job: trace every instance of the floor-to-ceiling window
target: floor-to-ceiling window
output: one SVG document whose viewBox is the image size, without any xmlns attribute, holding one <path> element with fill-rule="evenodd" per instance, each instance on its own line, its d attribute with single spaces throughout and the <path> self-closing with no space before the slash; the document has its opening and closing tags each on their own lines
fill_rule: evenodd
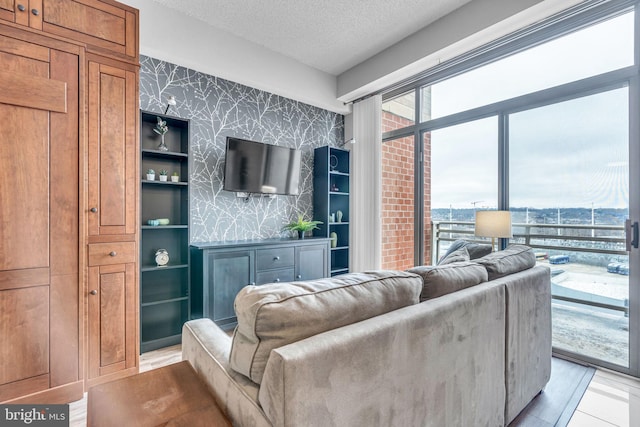
<svg viewBox="0 0 640 427">
<path fill-rule="evenodd" d="M 402 184 L 414 192 L 412 242 L 408 245 L 406 227 L 401 248 L 390 235 L 384 242 L 395 245 L 395 259 L 413 258 L 414 264 L 434 264 L 450 243 L 457 238 L 479 240 L 472 234 L 476 209 L 505 209 L 512 210 L 514 241 L 532 245 L 540 262 L 551 267 L 553 290 L 553 337 L 554 351 L 636 375 L 640 374 L 638 281 L 640 257 L 635 249 L 628 253 L 625 220 L 640 221 L 640 183 L 630 177 L 639 176 L 640 132 L 638 69 L 639 48 L 634 43 L 637 1 L 614 0 L 609 2 L 587 2 L 534 30 L 496 42 L 482 52 L 426 72 L 410 85 L 390 91 L 383 97 L 383 143 L 387 145 L 383 157 L 394 158 L 394 146 L 404 142 L 402 150 L 414 154 L 403 158 L 414 165 L 403 170 L 413 172 L 413 182 Z M 394 198 L 383 199 L 383 209 L 392 213 Z M 398 178 L 390 172 L 386 183 L 383 169 L 383 186 Z M 395 268 L 394 260 L 384 267 Z"/>
</svg>

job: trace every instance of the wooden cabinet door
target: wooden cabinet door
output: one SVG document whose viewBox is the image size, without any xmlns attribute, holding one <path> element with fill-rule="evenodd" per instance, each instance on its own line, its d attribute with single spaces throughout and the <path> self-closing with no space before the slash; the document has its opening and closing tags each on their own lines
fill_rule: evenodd
<svg viewBox="0 0 640 427">
<path fill-rule="evenodd" d="M 135 278 L 136 264 L 131 263 L 116 265 L 106 265 L 89 267 L 88 290 L 88 332 L 89 336 L 88 381 L 89 385 L 130 374 L 132 370 L 137 370 L 137 346 L 136 291 Z"/>
<path fill-rule="evenodd" d="M 79 163 L 80 159 L 79 128 L 79 69 L 80 53 L 77 47 L 55 42 L 55 48 L 28 42 L 32 35 L 0 25 L 0 155 L 0 402 L 24 395 L 76 383 L 80 384 L 80 346 L 79 243 Z"/>
<path fill-rule="evenodd" d="M 96 62 L 90 61 L 88 78 L 89 86 L 88 100 L 89 130 L 89 151 L 88 180 L 89 184 L 88 205 L 88 227 L 90 236 L 136 234 L 137 205 L 136 198 L 138 182 L 137 169 L 137 126 L 138 86 L 136 73 Z"/>
<path fill-rule="evenodd" d="M 42 0 L 0 0 L 0 18 L 9 21 L 14 22 L 21 25 L 28 26 L 35 29 L 42 30 Z"/>
<path fill-rule="evenodd" d="M 296 247 L 295 258 L 296 256 L 295 269 L 295 280 L 312 280 L 327 277 L 329 273 L 328 270 L 327 245 L 313 245 L 311 246 L 300 246 Z"/>
<path fill-rule="evenodd" d="M 234 308 L 234 301 L 237 294 L 244 286 L 254 283 L 255 279 L 255 269 L 254 264 L 255 250 L 245 250 L 229 252 L 209 252 L 205 268 L 209 271 L 204 273 L 204 277 L 208 278 L 204 291 L 204 315 L 210 318 L 221 326 L 235 322 L 236 318 Z"/>
</svg>

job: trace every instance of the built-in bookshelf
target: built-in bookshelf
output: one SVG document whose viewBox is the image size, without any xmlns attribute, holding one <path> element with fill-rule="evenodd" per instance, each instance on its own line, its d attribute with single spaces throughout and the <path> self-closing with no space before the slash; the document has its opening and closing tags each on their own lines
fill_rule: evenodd
<svg viewBox="0 0 640 427">
<path fill-rule="evenodd" d="M 141 353 L 180 343 L 182 325 L 190 318 L 189 229 L 189 120 L 141 111 L 140 130 L 141 160 L 141 195 L 140 288 Z M 160 147 L 162 136 L 153 131 L 158 122 L 158 117 L 165 122 L 168 129 L 164 135 L 165 150 Z M 156 252 L 160 249 L 166 250 L 170 261 L 164 266 L 156 265 Z M 156 173 L 152 180 L 146 175 L 150 168 Z M 166 181 L 160 181 L 160 171 L 166 171 Z M 178 178 L 171 178 L 175 172 Z"/>
<path fill-rule="evenodd" d="M 314 149 L 314 219 L 322 222 L 318 229 L 314 230 L 314 236 L 325 237 L 332 239 L 330 253 L 330 272 L 332 276 L 347 273 L 349 269 L 349 250 L 350 205 L 349 201 L 350 187 L 350 163 L 349 150 L 325 146 Z"/>
</svg>

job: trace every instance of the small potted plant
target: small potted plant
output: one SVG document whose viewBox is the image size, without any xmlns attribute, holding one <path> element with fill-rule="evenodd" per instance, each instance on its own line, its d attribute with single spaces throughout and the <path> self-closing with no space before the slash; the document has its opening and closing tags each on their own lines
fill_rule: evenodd
<svg viewBox="0 0 640 427">
<path fill-rule="evenodd" d="M 298 214 L 297 220 L 285 225 L 282 230 L 293 231 L 297 231 L 299 239 L 304 239 L 305 233 L 312 230 L 320 228 L 316 225 L 322 224 L 322 221 L 311 221 L 305 220 L 302 214 Z"/>
<path fill-rule="evenodd" d="M 178 172 L 173 172 L 172 176 L 171 177 L 171 181 L 174 182 L 179 182 L 180 177 L 179 176 Z"/>
<path fill-rule="evenodd" d="M 159 173 L 159 177 L 160 181 L 166 182 L 167 181 L 168 171 L 164 169 L 161 169 Z"/>
<path fill-rule="evenodd" d="M 147 180 L 151 181 L 155 180 L 155 171 L 152 169 L 148 169 L 147 172 L 146 177 L 147 175 Z"/>
</svg>

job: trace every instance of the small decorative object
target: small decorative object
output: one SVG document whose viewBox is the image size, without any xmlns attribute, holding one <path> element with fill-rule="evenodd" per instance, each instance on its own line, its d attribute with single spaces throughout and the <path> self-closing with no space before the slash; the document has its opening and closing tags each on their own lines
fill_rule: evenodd
<svg viewBox="0 0 640 427">
<path fill-rule="evenodd" d="M 155 179 L 155 171 L 152 169 L 148 169 L 147 174 L 147 180 L 152 181 L 156 180 Z"/>
<path fill-rule="evenodd" d="M 338 160 L 337 156 L 333 155 L 330 155 L 329 162 L 330 168 L 332 171 L 337 169 L 338 164 Z"/>
<path fill-rule="evenodd" d="M 342 220 L 343 214 L 341 210 L 339 210 L 336 212 L 336 216 L 337 222 L 342 222 Z"/>
<path fill-rule="evenodd" d="M 151 226 L 156 226 L 160 225 L 158 220 L 156 219 L 151 219 L 147 221 L 147 224 Z"/>
<path fill-rule="evenodd" d="M 335 213 L 331 213 L 329 217 L 331 223 L 335 222 Z"/>
<path fill-rule="evenodd" d="M 159 173 L 159 177 L 160 181 L 166 182 L 167 180 L 168 171 L 164 169 L 161 169 Z"/>
<path fill-rule="evenodd" d="M 155 254 L 155 261 L 158 267 L 163 267 L 167 265 L 169 261 L 169 255 L 166 249 L 158 249 Z"/>
<path fill-rule="evenodd" d="M 174 182 L 179 182 L 179 178 L 180 178 L 177 172 L 173 172 L 172 176 L 171 177 L 171 181 Z"/>
<path fill-rule="evenodd" d="M 154 126 L 153 131 L 161 136 L 161 142 L 159 146 L 158 145 L 158 150 L 163 151 L 168 151 L 168 147 L 165 144 L 165 135 L 168 131 L 169 129 L 167 125 L 167 122 L 163 120 L 159 117 L 157 117 L 157 123 L 155 127 Z"/>
<path fill-rule="evenodd" d="M 331 232 L 330 234 L 331 244 L 330 242 L 331 248 L 336 248 L 337 246 L 337 233 L 335 232 Z"/>
<path fill-rule="evenodd" d="M 331 189 L 329 189 L 333 192 L 338 192 L 339 190 L 339 189 L 336 184 L 331 184 Z"/>
<path fill-rule="evenodd" d="M 170 220 L 167 218 L 160 218 L 156 220 L 159 222 L 159 225 L 168 225 L 170 224 Z"/>
<path fill-rule="evenodd" d="M 282 230 L 293 231 L 297 231 L 299 239 L 304 239 L 305 232 L 313 230 L 318 229 L 317 225 L 323 223 L 320 221 L 311 221 L 305 220 L 302 214 L 297 214 L 298 220 L 285 225 Z"/>
</svg>

